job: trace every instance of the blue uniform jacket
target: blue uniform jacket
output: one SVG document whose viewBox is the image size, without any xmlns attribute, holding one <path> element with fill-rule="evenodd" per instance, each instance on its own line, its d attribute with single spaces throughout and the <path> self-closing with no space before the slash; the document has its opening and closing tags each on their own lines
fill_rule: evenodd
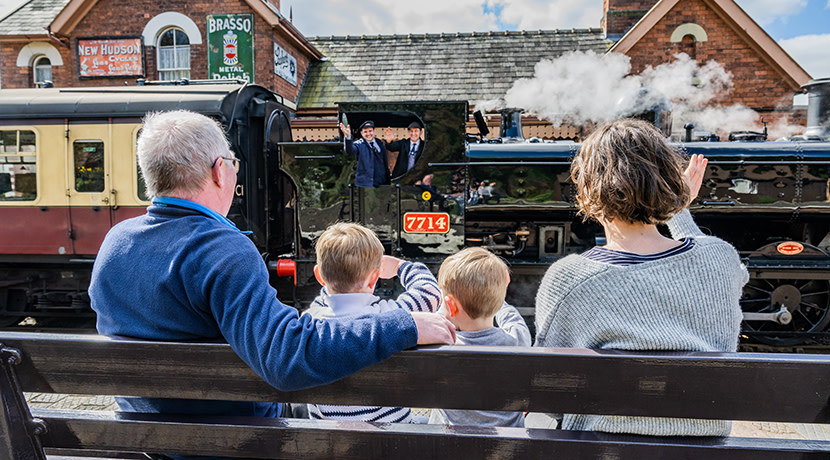
<svg viewBox="0 0 830 460">
<path fill-rule="evenodd" d="M 357 157 L 358 161 L 355 177 L 355 186 L 369 188 L 381 185 L 387 185 L 391 183 L 386 149 L 383 142 L 378 141 L 374 142 L 379 146 L 379 152 L 374 150 L 366 140 L 362 138 L 356 141 L 351 138 L 344 138 L 344 147 L 346 152 Z"/>
</svg>

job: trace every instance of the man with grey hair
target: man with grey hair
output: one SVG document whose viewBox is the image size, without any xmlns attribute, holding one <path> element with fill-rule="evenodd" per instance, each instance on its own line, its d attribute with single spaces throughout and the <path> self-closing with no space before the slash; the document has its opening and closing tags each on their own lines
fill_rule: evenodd
<svg viewBox="0 0 830 460">
<path fill-rule="evenodd" d="M 444 317 L 431 313 L 414 313 L 398 310 L 342 322 L 300 318 L 296 310 L 277 301 L 276 292 L 269 284 L 267 268 L 254 244 L 225 217 L 231 206 L 240 161 L 230 149 L 221 126 L 210 118 L 192 112 L 178 111 L 147 115 L 137 145 L 138 162 L 153 202 L 144 215 L 119 223 L 107 234 L 95 262 L 89 292 L 100 334 L 152 340 L 183 341 L 227 341 L 235 351 L 261 378 L 280 390 L 291 391 L 327 383 L 342 378 L 416 344 L 454 343 L 454 328 Z M 279 414 L 279 404 L 220 401 L 210 402 L 140 398 L 118 398 L 121 410 L 138 412 L 201 413 L 274 417 Z"/>
</svg>

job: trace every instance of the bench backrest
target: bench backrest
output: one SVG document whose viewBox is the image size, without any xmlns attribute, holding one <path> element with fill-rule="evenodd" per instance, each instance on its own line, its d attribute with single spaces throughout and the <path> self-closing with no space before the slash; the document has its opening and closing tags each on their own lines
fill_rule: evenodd
<svg viewBox="0 0 830 460">
<path fill-rule="evenodd" d="M 424 347 L 399 353 L 386 361 L 330 385 L 294 392 L 281 392 L 264 383 L 226 344 L 166 343 L 111 339 L 95 336 L 0 332 L 4 361 L 19 354 L 18 364 L 5 367 L 2 388 L 4 401 L 16 391 L 128 396 L 402 406 L 416 407 L 678 417 L 789 422 L 826 423 L 830 417 L 830 356 L 739 353 L 642 353 L 572 349 L 488 347 Z M 565 455 L 592 449 L 635 455 L 647 446 L 678 449 L 682 452 L 752 452 L 756 459 L 785 446 L 772 440 L 742 441 L 738 438 L 690 440 L 525 429 L 394 425 L 288 419 L 266 420 L 261 419 L 188 417 L 111 413 L 79 414 L 75 411 L 36 411 L 35 416 L 45 419 L 45 433 L 38 437 L 45 447 L 144 450 L 269 458 L 371 458 L 379 452 L 394 452 L 400 458 L 470 458 L 470 452 L 506 452 L 528 458 L 550 458 L 555 451 Z M 12 436 L 22 428 L 30 435 L 39 429 L 36 423 L 17 425 L 6 403 L 7 413 L 0 427 Z M 828 443 L 790 441 L 785 445 L 795 454 L 829 450 Z M 156 420 L 167 420 L 165 425 L 147 423 Z"/>
</svg>

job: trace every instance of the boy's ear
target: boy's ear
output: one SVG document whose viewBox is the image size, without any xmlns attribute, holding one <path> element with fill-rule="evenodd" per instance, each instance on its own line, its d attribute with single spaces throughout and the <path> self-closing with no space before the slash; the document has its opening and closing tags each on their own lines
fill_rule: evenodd
<svg viewBox="0 0 830 460">
<path fill-rule="evenodd" d="M 450 317 L 454 317 L 459 313 L 458 303 L 457 299 L 451 294 L 444 295 L 444 301 L 447 306 L 450 316 Z"/>
<path fill-rule="evenodd" d="M 315 265 L 313 270 L 315 277 L 319 284 L 323 286 L 327 285 L 326 284 L 322 278 L 320 274 L 319 267 L 318 265 Z"/>
<path fill-rule="evenodd" d="M 374 290 L 377 282 L 380 276 L 380 268 L 376 269 L 375 269 L 369 277 L 367 281 L 367 287 L 369 287 L 373 292 Z"/>
</svg>

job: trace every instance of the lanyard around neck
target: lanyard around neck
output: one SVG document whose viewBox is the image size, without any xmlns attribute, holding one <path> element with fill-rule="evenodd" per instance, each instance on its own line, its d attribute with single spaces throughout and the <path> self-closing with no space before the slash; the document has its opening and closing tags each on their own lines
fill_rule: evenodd
<svg viewBox="0 0 830 460">
<path fill-rule="evenodd" d="M 159 196 L 152 199 L 152 204 L 161 207 L 173 207 L 191 210 L 197 212 L 228 226 L 244 234 L 250 234 L 253 232 L 239 230 L 235 224 L 226 217 L 211 209 L 198 203 L 188 200 L 172 197 Z"/>
</svg>

